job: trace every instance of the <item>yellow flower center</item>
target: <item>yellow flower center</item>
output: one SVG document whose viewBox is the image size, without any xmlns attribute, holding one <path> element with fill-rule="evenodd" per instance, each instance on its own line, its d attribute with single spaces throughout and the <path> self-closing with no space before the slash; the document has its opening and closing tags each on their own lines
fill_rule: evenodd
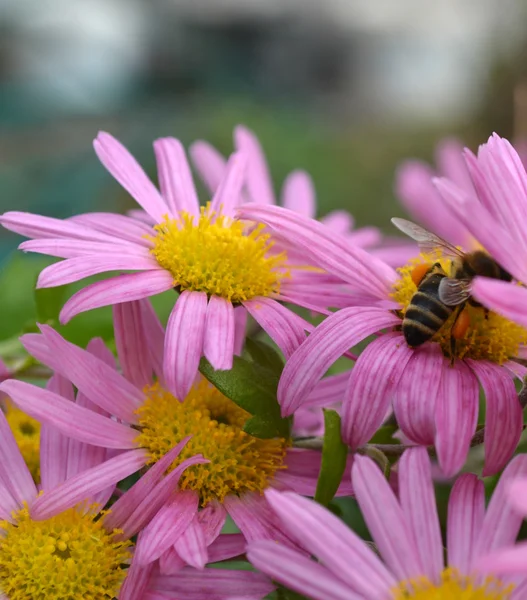
<svg viewBox="0 0 527 600">
<path fill-rule="evenodd" d="M 6 418 L 14 436 L 21 453 L 35 481 L 38 482 L 40 478 L 40 423 L 23 412 L 11 402 L 8 400 L 7 405 Z"/>
<path fill-rule="evenodd" d="M 179 488 L 197 491 L 199 495 L 202 506 L 215 499 L 222 502 L 229 493 L 239 495 L 249 491 L 263 492 L 276 471 L 285 468 L 283 463 L 287 444 L 286 439 L 259 439 L 241 430 L 250 415 L 222 394 L 204 379 L 196 385 L 181 403 L 157 383 L 145 388 L 146 401 L 138 410 L 140 433 L 137 439 L 139 445 L 149 451 L 151 463 L 155 462 L 184 437 L 193 436 L 172 466 L 174 468 L 186 459 L 200 453 L 211 463 L 195 465 L 185 470 L 179 482 Z"/>
<path fill-rule="evenodd" d="M 249 230 L 245 225 L 222 215 L 216 215 L 207 208 L 202 207 L 200 216 L 196 224 L 193 216 L 184 212 L 176 219 L 165 218 L 163 222 L 155 226 L 156 235 L 149 238 L 154 244 L 151 251 L 160 266 L 167 270 L 173 275 L 175 287 L 181 290 L 195 291 L 223 297 L 234 303 L 238 303 L 259 296 L 267 297 L 279 291 L 281 278 L 289 275 L 285 265 L 286 257 L 285 253 L 270 253 L 273 244 L 269 235 L 262 231 L 264 226 L 260 224 Z"/>
<path fill-rule="evenodd" d="M 100 519 L 94 520 L 93 514 L 82 512 L 75 507 L 44 521 L 32 521 L 26 507 L 14 514 L 15 523 L 0 522 L 0 592 L 6 595 L 9 600 L 102 600 L 115 598 L 127 572 L 122 567 L 130 558 L 129 550 L 130 542 L 115 542 L 114 535 L 117 531 L 110 533 L 105 530 Z"/>
<path fill-rule="evenodd" d="M 502 364 L 512 357 L 518 356 L 519 346 L 527 343 L 527 329 L 524 328 L 493 312 L 480 307 L 473 306 L 467 302 L 464 308 L 468 315 L 469 325 L 463 335 L 455 339 L 455 357 L 461 359 L 466 358 L 488 360 L 498 364 Z M 392 297 L 402 305 L 399 314 L 403 317 L 417 289 L 416 284 L 412 278 L 412 274 L 418 265 L 425 264 L 431 267 L 435 262 L 439 262 L 448 276 L 452 273 L 453 262 L 449 259 L 425 254 L 421 254 L 407 265 L 398 269 L 400 277 L 393 288 Z M 450 357 L 453 327 L 458 317 L 455 309 L 441 328 L 431 339 L 439 344 L 445 356 Z"/>
<path fill-rule="evenodd" d="M 492 577 L 487 577 L 483 580 L 476 580 L 471 577 L 460 575 L 456 570 L 448 568 L 442 572 L 440 584 L 433 583 L 425 577 L 403 582 L 393 591 L 393 600 L 508 600 L 514 588 L 513 584 L 505 584 Z"/>
</svg>

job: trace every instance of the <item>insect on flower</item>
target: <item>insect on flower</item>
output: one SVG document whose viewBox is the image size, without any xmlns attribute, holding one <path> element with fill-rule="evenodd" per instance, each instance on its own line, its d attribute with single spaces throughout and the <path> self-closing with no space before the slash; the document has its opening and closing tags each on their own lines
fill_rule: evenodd
<svg viewBox="0 0 527 600">
<path fill-rule="evenodd" d="M 392 223 L 399 229 L 417 242 L 423 253 L 439 253 L 443 257 L 452 258 L 450 267 L 445 268 L 440 262 L 436 262 L 430 267 L 419 265 L 413 270 L 412 277 L 417 288 L 405 313 L 402 325 L 403 334 L 408 345 L 414 349 L 429 340 L 440 330 L 455 310 L 455 316 L 450 333 L 450 346 L 452 360 L 454 360 L 456 340 L 463 338 L 470 325 L 470 317 L 465 308 L 467 303 L 475 307 L 482 307 L 471 295 L 471 283 L 473 278 L 478 275 L 509 282 L 513 278 L 488 253 L 479 249 L 466 253 L 446 241 L 414 223 L 405 219 L 393 218 Z"/>
</svg>

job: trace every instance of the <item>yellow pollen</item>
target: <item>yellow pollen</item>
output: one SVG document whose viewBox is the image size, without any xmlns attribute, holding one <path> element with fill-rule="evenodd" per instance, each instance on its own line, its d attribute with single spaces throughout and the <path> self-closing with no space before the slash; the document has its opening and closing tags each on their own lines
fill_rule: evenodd
<svg viewBox="0 0 527 600">
<path fill-rule="evenodd" d="M 198 492 L 202 507 L 213 500 L 223 501 L 228 494 L 240 495 L 245 492 L 254 491 L 261 493 L 268 487 L 269 481 L 278 469 L 286 468 L 283 463 L 287 444 L 286 439 L 260 439 L 244 432 L 242 428 L 250 415 L 222 394 L 204 379 L 191 390 L 183 402 L 179 402 L 176 398 L 157 383 L 145 388 L 146 401 L 138 410 L 140 433 L 137 439 L 139 445 L 149 451 L 151 463 L 156 462 L 173 446 L 188 435 L 193 436 L 172 466 L 173 469 L 184 460 L 200 453 L 211 463 L 195 465 L 185 470 L 179 482 L 179 488 Z"/>
<path fill-rule="evenodd" d="M 174 286 L 183 291 L 187 290 L 201 292 L 222 297 L 234 303 L 238 303 L 259 296 L 267 296 L 279 292 L 281 279 L 289 275 L 286 265 L 286 254 L 270 252 L 273 244 L 268 233 L 263 233 L 264 225 L 260 224 L 250 229 L 242 223 L 221 215 L 217 215 L 206 208 L 202 207 L 199 219 L 196 224 L 192 215 L 182 212 L 177 220 L 166 217 L 163 222 L 155 226 L 156 236 L 148 236 L 154 245 L 151 251 L 160 266 L 169 271 L 174 279 Z"/>
<path fill-rule="evenodd" d="M 47 520 L 35 521 L 31 520 L 27 507 L 13 514 L 14 523 L 0 522 L 0 527 L 5 535 L 0 537 L 0 592 L 6 595 L 9 600 L 70 600 L 74 599 L 93 600 L 110 600 L 116 597 L 126 574 L 123 568 L 130 561 L 129 542 L 116 542 L 114 538 L 118 531 L 108 532 L 104 529 L 101 519 L 94 519 L 93 511 L 84 512 L 76 508 L 69 509 Z"/>
<path fill-rule="evenodd" d="M 527 343 L 527 329 L 524 328 L 493 312 L 480 307 L 471 306 L 467 301 L 465 308 L 469 316 L 470 324 L 463 336 L 455 341 L 455 357 L 460 359 L 467 358 L 479 360 L 488 360 L 498 364 L 502 364 L 511 358 L 518 356 L 520 346 Z M 435 262 L 439 262 L 447 275 L 451 275 L 453 264 L 451 259 L 432 255 L 420 254 L 407 265 L 398 269 L 400 277 L 396 283 L 391 295 L 393 299 L 400 303 L 401 307 L 399 314 L 403 317 L 417 288 L 412 278 L 412 273 L 416 266 L 424 263 L 432 266 Z M 452 329 L 457 317 L 455 309 L 439 331 L 433 336 L 432 341 L 439 343 L 444 355 L 450 358 Z"/>
<path fill-rule="evenodd" d="M 19 408 L 10 401 L 7 402 L 6 418 L 14 436 L 21 453 L 34 479 L 38 484 L 40 477 L 40 423 L 20 410 Z"/>
<path fill-rule="evenodd" d="M 459 574 L 455 569 L 448 568 L 441 573 L 441 581 L 437 584 L 432 582 L 426 577 L 418 578 L 400 583 L 393 591 L 393 600 L 509 600 L 514 587 L 514 584 L 505 584 L 493 577 L 487 577 L 481 580 Z"/>
</svg>

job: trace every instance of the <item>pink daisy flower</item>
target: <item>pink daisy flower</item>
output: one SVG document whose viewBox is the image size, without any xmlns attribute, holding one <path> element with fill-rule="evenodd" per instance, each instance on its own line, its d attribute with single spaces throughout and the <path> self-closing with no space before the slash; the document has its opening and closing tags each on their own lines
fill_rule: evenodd
<svg viewBox="0 0 527 600">
<path fill-rule="evenodd" d="M 454 475 L 464 464 L 478 421 L 480 383 L 486 395 L 485 446 L 485 474 L 496 473 L 504 467 L 514 451 L 523 427 L 522 415 L 511 373 L 523 377 L 525 369 L 512 359 L 521 355 L 527 339 L 527 330 L 494 313 L 475 308 L 470 314 L 471 322 L 464 336 L 456 341 L 454 364 L 450 360 L 452 323 L 448 321 L 429 342 L 415 349 L 408 346 L 401 330 L 402 317 L 417 289 L 411 275 L 418 263 L 432 264 L 436 260 L 423 255 L 416 262 L 396 271 L 359 248 L 348 245 L 345 239 L 327 231 L 321 224 L 277 207 L 247 205 L 238 209 L 243 217 L 263 222 L 277 234 L 302 247 L 311 261 L 351 286 L 356 292 L 348 297 L 348 306 L 328 317 L 288 359 L 279 384 L 278 397 L 284 415 L 290 415 L 299 408 L 329 367 L 347 350 L 373 334 L 378 334 L 355 361 L 343 399 L 343 438 L 354 450 L 368 442 L 382 423 L 392 404 L 400 429 L 412 443 L 435 446 L 440 464 L 446 476 Z M 443 261 L 444 269 L 452 268 L 449 261 Z"/>
<path fill-rule="evenodd" d="M 197 195 L 183 147 L 178 140 L 171 138 L 158 139 L 154 144 L 161 194 L 125 147 L 107 133 L 100 133 L 94 143 L 95 150 L 102 163 L 148 214 L 154 226 L 126 216 L 109 213 L 89 213 L 62 220 L 20 212 L 6 212 L 0 219 L 4 227 L 33 239 L 22 243 L 20 249 L 67 259 L 43 269 L 36 287 L 51 287 L 77 281 L 96 274 L 114 271 L 132 271 L 89 285 L 71 297 L 64 306 L 59 317 L 64 324 L 78 313 L 99 307 L 145 298 L 175 288 L 179 294 L 168 321 L 164 362 L 166 384 L 179 398 L 184 398 L 192 387 L 201 356 L 205 356 L 216 369 L 231 369 L 235 349 L 236 328 L 243 330 L 247 311 L 273 338 L 279 328 L 282 336 L 290 334 L 291 344 L 303 337 L 303 321 L 276 300 L 302 301 L 302 280 L 297 292 L 294 284 L 283 289 L 290 270 L 285 252 L 272 252 L 273 242 L 260 224 L 249 229 L 233 218 L 234 209 L 239 202 L 245 174 L 245 158 L 239 153 L 233 154 L 228 161 L 223 178 L 207 208 L 200 208 Z M 317 306 L 325 306 L 326 299 L 323 295 Z"/>
<path fill-rule="evenodd" d="M 34 418 L 56 428 L 70 438 L 101 447 L 141 454 L 140 466 L 155 464 L 175 445 L 184 445 L 172 466 L 181 469 L 185 461 L 195 461 L 180 475 L 178 492 L 156 515 L 143 532 L 143 544 L 137 547 L 136 558 L 142 566 L 169 554 L 194 567 L 202 568 L 209 561 L 208 549 L 218 536 L 228 513 L 247 539 L 284 539 L 262 494 L 269 487 L 292 490 L 305 494 L 314 494 L 320 468 L 320 452 L 291 447 L 290 439 L 260 439 L 243 432 L 243 426 L 250 415 L 225 397 L 205 380 L 198 380 L 186 397 L 178 399 L 164 387 L 162 376 L 157 382 L 152 379 L 152 372 L 161 373 L 163 340 L 162 329 L 147 301 L 133 303 L 122 303 L 114 307 L 116 341 L 123 375 L 99 358 L 65 340 L 49 326 L 41 326 L 41 334 L 29 334 L 20 338 L 28 352 L 57 372 L 66 375 L 81 392 L 107 414 L 74 404 L 62 395 L 19 381 L 5 381 L 0 387 L 25 412 Z M 344 482 L 338 492 L 342 495 L 351 493 L 350 483 Z M 126 377 L 133 373 L 133 382 Z"/>
<path fill-rule="evenodd" d="M 436 185 L 451 213 L 492 256 L 505 269 L 518 281 L 527 284 L 527 229 L 525 225 L 527 217 L 527 174 L 521 160 L 516 151 L 508 141 L 493 133 L 486 144 L 479 147 L 477 156 L 465 149 L 465 158 L 474 183 L 477 195 L 467 195 L 464 190 L 445 180 L 436 180 Z M 472 285 L 472 293 L 477 300 L 489 308 L 522 325 L 527 327 L 527 290 L 516 283 L 510 283 L 484 278 L 476 278 Z"/>
<path fill-rule="evenodd" d="M 491 570 L 474 567 L 479 558 L 514 541 L 521 527 L 521 518 L 506 502 L 506 486 L 518 474 L 527 474 L 527 456 L 517 456 L 506 469 L 486 510 L 484 484 L 472 474 L 461 475 L 454 485 L 449 499 L 446 537 L 447 559 L 445 563 L 441 530 L 438 517 L 429 459 L 424 448 L 408 449 L 400 460 L 398 496 L 394 493 L 376 464 L 369 458 L 357 456 L 352 472 L 356 498 L 379 554 L 375 552 L 340 520 L 324 508 L 314 502 L 291 493 L 267 492 L 268 501 L 280 519 L 284 531 L 311 555 L 317 558 L 316 562 L 292 549 L 266 540 L 249 544 L 248 559 L 260 570 L 289 587 L 316 600 L 397 600 L 439 598 L 502 600 L 523 599 L 527 592 L 527 578 L 494 577 Z"/>
</svg>

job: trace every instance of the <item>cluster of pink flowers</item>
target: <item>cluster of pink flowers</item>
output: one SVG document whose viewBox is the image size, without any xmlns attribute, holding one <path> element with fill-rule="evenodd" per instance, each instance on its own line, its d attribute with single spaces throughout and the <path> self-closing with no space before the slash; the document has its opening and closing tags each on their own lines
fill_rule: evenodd
<svg viewBox="0 0 527 600">
<path fill-rule="evenodd" d="M 518 538 L 527 507 L 527 457 L 521 453 L 527 386 L 527 172 L 512 144 L 494 134 L 476 155 L 449 140 L 438 151 L 438 172 L 414 160 L 399 167 L 395 190 L 413 221 L 395 221 L 413 240 L 395 241 L 373 227 L 355 228 L 351 215 L 339 210 L 317 220 L 314 182 L 306 172 L 294 171 L 286 178 L 278 204 L 263 151 L 254 133 L 241 126 L 234 131 L 235 152 L 227 159 L 203 140 L 190 146 L 191 161 L 212 199 L 201 207 L 185 149 L 176 138 L 155 140 L 159 190 L 124 146 L 108 133 L 99 133 L 93 145 L 102 165 L 140 206 L 127 214 L 85 213 L 63 220 L 11 210 L 0 216 L 0 225 L 27 238 L 19 249 L 59 258 L 40 273 L 37 288 L 62 286 L 111 272 L 75 292 L 62 307 L 57 328 L 45 322 L 19 338 L 26 356 L 45 373 L 46 386 L 27 381 L 14 365 L 0 363 L 0 600 L 101 600 L 232 599 L 289 598 L 292 591 L 317 600 L 392 599 L 518 600 L 527 597 L 527 547 Z M 78 313 L 112 305 L 115 353 L 97 336 L 83 349 L 58 332 Z M 333 496 L 354 498 L 372 537 L 364 539 L 325 507 Z M 433 480 L 451 485 L 444 543 Z M 167 324 L 161 322 L 149 299 L 164 292 L 174 298 Z M 325 430 L 323 408 L 335 415 L 341 428 Z M 501 475 L 485 507 L 485 494 Z M 265 333 L 278 350 L 261 343 Z"/>
</svg>

